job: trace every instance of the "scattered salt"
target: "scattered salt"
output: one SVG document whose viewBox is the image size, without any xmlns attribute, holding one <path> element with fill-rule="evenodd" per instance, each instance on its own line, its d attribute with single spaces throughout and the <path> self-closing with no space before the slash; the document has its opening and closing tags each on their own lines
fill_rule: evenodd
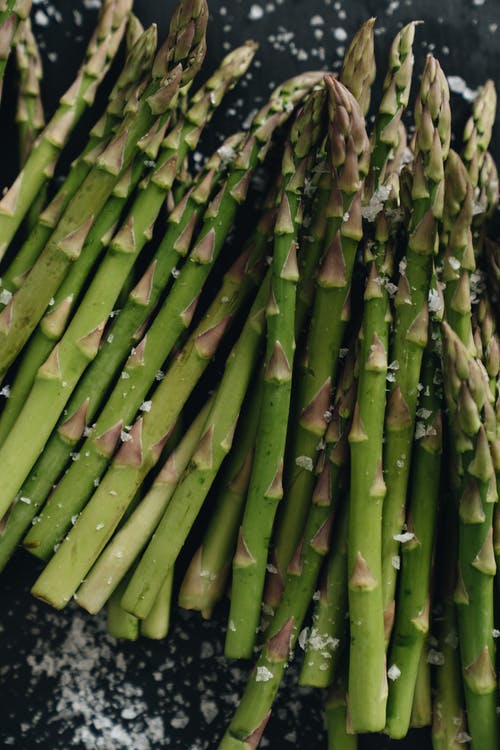
<svg viewBox="0 0 500 750">
<path fill-rule="evenodd" d="M 261 19 L 264 15 L 264 9 L 259 5 L 255 4 L 253 5 L 252 5 L 249 12 L 249 16 L 248 16 L 250 20 L 257 20 Z"/>
<path fill-rule="evenodd" d="M 401 675 L 401 671 L 396 664 L 392 664 L 390 668 L 388 669 L 387 674 L 388 678 L 393 681 L 397 680 Z"/>
<path fill-rule="evenodd" d="M 264 666 L 259 666 L 261 667 L 257 667 L 256 674 L 256 682 L 267 682 L 273 678 L 273 674 L 268 668 Z"/>
<path fill-rule="evenodd" d="M 301 468 L 305 469 L 307 471 L 312 472 L 314 467 L 313 466 L 313 462 L 311 458 L 307 456 L 298 456 L 295 461 L 296 465 Z"/>
</svg>

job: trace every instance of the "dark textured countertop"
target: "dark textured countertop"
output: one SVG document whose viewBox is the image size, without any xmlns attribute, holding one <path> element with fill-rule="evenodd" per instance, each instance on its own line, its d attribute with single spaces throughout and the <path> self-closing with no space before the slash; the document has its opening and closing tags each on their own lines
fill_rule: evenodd
<svg viewBox="0 0 500 750">
<path fill-rule="evenodd" d="M 190 750 L 215 748 L 243 688 L 248 665 L 227 663 L 222 655 L 225 614 L 223 606 L 211 622 L 202 622 L 197 614 L 175 611 L 171 634 L 165 642 L 118 643 L 106 634 L 102 617 L 92 618 L 74 606 L 59 614 L 30 597 L 29 588 L 36 576 L 37 564 L 20 552 L 0 578 L 0 694 L 1 698 L 0 747 L 78 750 L 128 748 L 147 750 L 168 747 Z M 262 102 L 275 84 L 302 69 L 338 69 L 346 45 L 357 27 L 370 16 L 377 16 L 376 45 L 378 66 L 383 75 L 390 40 L 403 23 L 416 18 L 425 21 L 416 34 L 416 71 L 421 70 L 426 52 L 438 56 L 452 87 L 453 129 L 459 139 L 474 90 L 490 76 L 500 85 L 500 5 L 497 0 L 401 0 L 397 2 L 374 0 L 264 0 L 211 0 L 206 71 L 212 71 L 227 49 L 253 37 L 261 46 L 251 71 L 224 104 L 201 148 L 208 153 Z M 72 81 L 100 3 L 95 0 L 34 0 L 34 28 L 44 50 L 46 109 L 50 112 L 64 88 Z M 261 746 L 280 750 L 326 748 L 321 692 L 296 687 L 296 670 L 291 664 Z M 136 0 L 135 11 L 145 24 L 157 21 L 161 37 L 166 31 L 174 0 Z M 8 74 L 0 127 L 10 143 L 15 136 L 12 122 L 13 76 Z M 402 749 L 431 747 L 425 730 L 398 744 Z M 383 737 L 361 739 L 360 748 L 388 748 L 396 745 Z M 15 166 L 7 153 L 3 175 L 14 174 Z M 500 149 L 500 128 L 496 129 L 492 151 L 498 156 Z M 78 149 L 73 146 L 62 161 L 62 170 Z M 83 135 L 93 118 L 85 117 L 79 132 Z"/>
</svg>

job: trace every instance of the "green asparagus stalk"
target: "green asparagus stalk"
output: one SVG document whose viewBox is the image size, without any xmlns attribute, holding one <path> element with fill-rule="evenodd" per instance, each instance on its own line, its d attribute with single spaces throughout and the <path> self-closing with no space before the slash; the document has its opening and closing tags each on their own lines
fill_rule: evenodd
<svg viewBox="0 0 500 750">
<path fill-rule="evenodd" d="M 396 607 L 396 617 L 388 659 L 390 681 L 388 702 L 386 732 L 395 739 L 405 737 L 409 728 L 419 664 L 425 641 L 429 629 L 430 581 L 440 486 L 440 472 L 442 456 L 441 395 L 438 381 L 440 376 L 439 362 L 434 353 L 428 351 L 424 356 L 422 371 L 422 388 L 418 409 L 413 457 L 411 498 L 407 518 L 407 530 L 403 537 L 399 595 Z"/>
<path fill-rule="evenodd" d="M 438 538 L 436 548 L 437 553 L 438 589 L 435 600 L 439 608 L 434 624 L 437 628 L 437 649 L 430 650 L 428 657 L 434 664 L 435 682 L 435 691 L 433 703 L 432 738 L 433 750 L 459 750 L 467 745 L 466 721 L 461 673 L 460 655 L 458 645 L 458 630 L 453 593 L 456 583 L 456 562 L 458 555 L 458 521 L 455 507 L 449 492 L 445 492 L 441 508 L 441 520 L 446 522 L 438 524 Z M 456 473 L 453 468 L 451 478 L 455 481 Z"/>
<path fill-rule="evenodd" d="M 432 725 L 432 703 L 431 680 L 431 673 L 430 664 L 428 660 L 428 649 L 425 643 L 420 656 L 414 692 L 411 715 L 410 726 L 413 728 L 420 728 Z"/>
<path fill-rule="evenodd" d="M 459 566 L 458 579 L 454 597 L 458 615 L 459 639 L 468 721 L 472 748 L 497 748 L 499 741 L 496 702 L 495 648 L 493 638 L 493 580 L 496 570 L 493 543 L 493 510 L 497 492 L 493 485 L 495 473 L 488 436 L 487 407 L 490 397 L 488 378 L 479 360 L 475 359 L 446 322 L 442 326 L 444 348 L 443 357 L 445 392 L 453 441 L 458 460 L 459 487 L 457 493 L 459 516 Z"/>
<path fill-rule="evenodd" d="M 357 735 L 352 733 L 349 724 L 348 710 L 346 698 L 347 680 L 347 671 L 346 665 L 338 677 L 335 684 L 328 693 L 325 706 L 325 710 L 328 740 L 328 750 L 357 750 L 358 744 L 358 739 Z"/>
<path fill-rule="evenodd" d="M 371 88 L 376 76 L 376 67 L 374 51 L 374 30 L 375 18 L 370 18 L 361 26 L 354 36 L 346 52 L 339 81 L 353 94 L 359 105 L 362 115 L 366 116 L 369 109 L 371 94 Z"/>
<path fill-rule="evenodd" d="M 31 0 L 7 0 L 3 3 L 3 7 L 0 11 L 0 101 L 2 96 L 3 84 L 3 79 L 7 63 L 19 24 L 25 21 L 29 16 L 31 8 Z"/>
<path fill-rule="evenodd" d="M 37 137 L 44 126 L 45 122 L 40 90 L 40 81 L 43 75 L 42 64 L 36 40 L 32 32 L 29 17 L 20 26 L 17 32 L 15 49 L 17 66 L 19 75 L 19 85 L 16 116 L 19 132 L 19 150 L 21 167 L 25 164 Z"/>
<path fill-rule="evenodd" d="M 144 28 L 139 18 L 135 14 L 134 12 L 131 12 L 129 16 L 126 35 L 126 44 L 127 54 L 130 52 L 144 32 Z"/>
<path fill-rule="evenodd" d="M 260 615 L 260 604 L 264 585 L 268 552 L 268 544 L 278 503 L 283 494 L 282 480 L 295 344 L 294 327 L 296 288 L 299 274 L 297 263 L 297 241 L 304 184 L 310 164 L 310 154 L 320 136 L 323 123 L 324 89 L 308 98 L 292 126 L 290 138 L 286 145 L 282 165 L 282 173 L 285 179 L 276 221 L 272 268 L 273 274 L 271 297 L 266 311 L 267 325 L 267 343 L 263 393 L 258 428 L 259 440 L 256 446 L 248 493 L 238 546 L 233 563 L 233 579 L 229 620 L 234 625 L 227 630 L 225 650 L 227 655 L 235 657 L 251 657 Z"/>
<path fill-rule="evenodd" d="M 18 455 L 17 465 L 19 489 L 42 450 L 67 402 L 89 362 L 96 356 L 103 330 L 121 289 L 146 242 L 151 238 L 152 229 L 167 193 L 173 183 L 177 170 L 190 148 L 195 146 L 204 126 L 209 120 L 224 95 L 247 69 L 255 51 L 255 45 L 248 44 L 231 52 L 217 72 L 193 99 L 193 104 L 187 113 L 185 122 L 166 138 L 160 152 L 155 170 L 133 203 L 126 218 L 110 243 L 110 249 L 101 263 L 63 336 L 51 351 L 45 363 L 41 365 L 25 403 L 2 450 L 5 462 L 9 465 L 8 455 L 14 452 Z M 148 157 L 155 159 L 162 137 L 161 129 L 148 146 Z M 32 437 L 29 450 L 23 451 L 23 463 L 19 459 L 18 447 L 25 444 L 27 430 Z M 78 290 L 72 289 L 63 299 L 76 298 Z M 34 440 L 32 425 L 36 422 L 39 426 Z M 86 255 L 85 246 L 81 257 Z M 79 265 L 78 259 L 72 267 Z"/>
<path fill-rule="evenodd" d="M 335 464 L 331 463 L 324 450 L 318 459 L 318 476 L 302 538 L 289 565 L 287 579 L 282 598 L 266 633 L 266 640 L 259 658 L 250 676 L 240 703 L 219 746 L 220 750 L 252 747 L 251 739 L 261 736 L 269 715 L 285 669 L 300 633 L 317 581 L 322 562 L 329 549 L 330 532 L 338 500 L 332 491 L 337 481 L 331 482 L 331 471 L 338 472 L 347 457 L 346 444 L 339 440 L 333 449 L 336 453 Z M 229 619 L 229 631 L 233 620 Z"/>
<path fill-rule="evenodd" d="M 347 572 L 347 549 L 348 515 L 347 502 L 343 502 L 340 511 L 341 516 L 337 515 L 327 566 L 319 591 L 319 597 L 316 602 L 311 627 L 305 645 L 305 653 L 298 684 L 325 688 L 331 685 L 337 673 L 340 655 L 347 653 L 347 613 L 348 609 Z"/>
<path fill-rule="evenodd" d="M 294 387 L 296 395 L 289 431 L 290 435 L 286 470 L 284 477 L 284 490 L 286 501 L 279 514 L 274 544 L 273 563 L 278 572 L 270 577 L 270 584 L 266 593 L 266 602 L 272 606 L 277 605 L 286 569 L 300 537 L 307 512 L 308 500 L 312 490 L 313 477 L 310 469 L 314 464 L 317 446 L 325 431 L 332 384 L 335 380 L 337 363 L 346 328 L 346 302 L 348 298 L 358 243 L 362 235 L 361 216 L 361 196 L 362 182 L 368 168 L 368 140 L 361 127 L 358 143 L 352 145 L 350 154 L 348 144 L 338 160 L 334 156 L 332 199 L 326 209 L 327 224 L 325 236 L 326 248 L 316 279 L 316 289 L 306 345 L 306 367 L 300 370 Z M 330 127 L 335 132 L 343 115 L 342 106 L 336 117 L 332 116 Z M 351 183 L 344 172 L 351 169 Z M 345 133 L 346 144 L 350 136 Z"/>
<path fill-rule="evenodd" d="M 481 89 L 473 104 L 472 114 L 466 123 L 463 136 L 463 148 L 462 157 L 465 163 L 474 191 L 478 187 L 479 175 L 483 161 L 491 140 L 492 130 L 496 113 L 497 96 L 494 81 L 488 80 Z"/>
<path fill-rule="evenodd" d="M 245 254 L 226 275 L 223 286 L 209 310 L 172 366 L 153 394 L 150 401 L 133 425 L 96 490 L 75 524 L 35 584 L 32 591 L 59 609 L 67 603 L 105 546 L 132 500 L 137 489 L 159 459 L 164 444 L 185 402 L 216 351 L 235 313 L 254 284 L 243 284 L 245 263 L 247 258 Z M 158 574 L 162 582 L 171 564 L 161 564 Z M 141 620 L 148 613 L 161 586 L 157 586 L 147 611 L 140 613 Z M 133 577 L 127 591 L 140 574 L 142 561 Z M 172 499 L 167 508 L 167 515 L 172 504 Z M 228 286 L 232 291 L 228 296 Z M 73 561 L 68 567 L 68 559 Z"/>
<path fill-rule="evenodd" d="M 121 590 L 126 587 L 126 581 L 124 581 L 122 586 L 118 588 L 112 595 L 108 603 L 107 612 L 107 629 L 109 634 L 114 638 L 132 641 L 138 640 L 139 634 L 139 620 L 121 607 L 120 602 L 123 591 Z"/>
<path fill-rule="evenodd" d="M 220 160 L 217 154 L 207 163 L 207 172 L 202 174 L 193 188 L 169 216 L 167 232 L 143 278 L 129 296 L 127 303 L 115 322 L 96 358 L 86 371 L 68 404 L 66 415 L 52 435 L 42 454 L 19 493 L 20 498 L 29 498 L 29 503 L 17 501 L 10 513 L 3 535 L 0 539 L 0 567 L 4 565 L 63 472 L 85 429 L 86 424 L 92 424 L 104 397 L 130 351 L 131 342 L 139 343 L 142 337 L 145 323 L 155 309 L 161 294 L 177 264 L 188 251 L 192 233 L 220 173 L 216 167 Z M 48 510 L 48 524 L 35 533 L 33 540 L 36 546 L 58 524 L 49 519 L 52 511 Z M 70 508 L 60 525 L 68 525 L 73 514 Z M 92 492 L 94 474 L 90 472 L 88 493 Z M 90 454 L 89 440 L 80 455 Z M 65 492 L 61 486 L 61 498 L 51 505 L 56 508 Z M 189 326 L 190 316 L 184 316 L 183 323 Z M 65 425 L 68 419 L 73 426 L 69 432 Z M 45 515 L 39 519 L 43 527 Z M 72 418 L 77 414 L 86 419 Z M 71 479 L 68 488 L 73 487 Z M 65 512 L 64 503 L 61 510 Z"/>
<path fill-rule="evenodd" d="M 446 317 L 448 322 L 473 355 L 475 351 L 472 333 L 471 317 L 470 276 L 476 267 L 471 229 L 473 214 L 473 189 L 466 168 L 460 158 L 454 151 L 450 150 L 446 166 L 445 177 L 446 182 L 443 224 L 446 239 L 443 263 L 442 279 L 444 283 L 444 296 L 446 308 Z"/>
<path fill-rule="evenodd" d="M 172 600 L 173 574 L 173 567 L 167 573 L 167 575 L 158 593 L 155 603 L 146 618 L 140 620 L 140 634 L 144 637 L 155 640 L 160 640 L 166 637 L 169 629 L 171 598 Z M 133 617 L 133 615 L 128 616 Z"/>
<path fill-rule="evenodd" d="M 199 442 L 209 411 L 210 399 L 195 419 L 179 444 L 172 452 L 165 462 L 151 488 L 124 524 L 106 546 L 75 596 L 78 604 L 92 614 L 98 613 L 109 596 L 127 573 L 150 539 L 188 464 Z"/>
<path fill-rule="evenodd" d="M 182 608 L 199 610 L 205 618 L 209 618 L 215 605 L 224 596 L 231 570 L 231 563 L 236 547 L 239 528 L 243 514 L 250 476 L 257 430 L 257 425 L 262 392 L 262 381 L 260 377 L 245 405 L 235 436 L 234 445 L 223 468 L 217 492 L 217 502 L 212 514 L 201 545 L 195 553 L 187 570 L 180 589 L 178 603 Z"/>
<path fill-rule="evenodd" d="M 18 127 L 19 153 L 20 168 L 24 166 L 33 148 L 37 138 L 45 124 L 45 120 L 40 89 L 40 82 L 43 76 L 42 64 L 35 36 L 32 32 L 29 17 L 19 25 L 15 41 L 16 60 L 18 72 L 18 91 L 16 115 L 16 120 Z M 28 234 L 36 224 L 40 213 L 46 201 L 47 184 L 40 191 L 29 210 L 23 225 L 24 231 Z"/>
<path fill-rule="evenodd" d="M 98 332 L 102 333 L 107 318 L 105 304 L 114 287 L 109 278 L 119 282 L 121 278 L 111 274 L 113 264 L 104 260 L 95 272 L 90 290 L 77 307 L 82 291 L 88 278 L 97 265 L 122 214 L 128 198 L 139 182 L 143 168 L 142 157 L 135 161 L 126 175 L 115 187 L 104 212 L 99 215 L 88 234 L 80 258 L 74 263 L 54 296 L 53 301 L 27 345 L 4 409 L 0 417 L 0 447 L 8 440 L 11 447 L 22 430 L 23 418 L 31 425 L 36 417 L 43 427 L 37 435 L 37 441 L 31 442 L 32 453 L 26 454 L 26 468 L 31 469 L 72 392 L 80 369 L 87 367 L 97 353 L 100 343 Z M 96 330 L 94 350 L 83 353 L 79 345 L 82 317 L 87 330 Z M 60 368 L 64 373 L 62 379 L 47 380 L 44 370 L 44 363 L 58 355 Z M 44 398 L 46 410 L 51 403 L 50 416 L 43 414 Z M 94 326 L 88 310 L 95 320 L 102 311 L 101 319 Z M 64 358 L 74 361 L 72 367 L 64 366 Z M 42 392 L 42 410 L 36 408 Z M 71 315 L 76 307 L 77 315 L 71 319 Z M 58 394 L 62 407 L 58 409 Z M 70 355 L 76 351 L 76 358 Z M 61 384 L 64 390 L 60 392 Z"/>
<path fill-rule="evenodd" d="M 154 535 L 145 551 L 122 600 L 122 606 L 137 616 L 144 617 L 150 610 L 167 571 L 172 567 L 182 547 L 224 459 L 231 449 L 234 432 L 245 396 L 260 353 L 264 327 L 264 306 L 269 293 L 269 273 L 261 286 L 239 338 L 231 351 L 201 439 L 188 467 L 161 520 Z"/>
<path fill-rule="evenodd" d="M 70 171 L 63 184 L 37 221 L 36 225 L 28 236 L 8 267 L 2 272 L 2 288 L 11 293 L 21 286 L 28 273 L 53 232 L 62 213 L 88 174 L 114 130 L 120 122 L 126 102 L 137 85 L 151 69 L 157 43 L 156 26 L 151 26 L 137 41 L 128 54 L 122 71 L 110 95 L 106 111 L 91 130 L 88 142 L 82 153 L 72 164 Z"/>
<path fill-rule="evenodd" d="M 421 363 L 428 332 L 428 300 L 434 253 L 437 248 L 437 224 L 443 213 L 444 171 L 443 161 L 448 154 L 450 138 L 450 117 L 448 84 L 437 61 L 428 55 L 415 108 L 416 130 L 414 175 L 412 188 L 413 208 L 410 222 L 407 252 L 400 266 L 400 278 L 395 299 L 396 315 L 394 336 L 389 359 L 398 364 L 389 394 L 385 421 L 386 439 L 384 450 L 384 468 L 386 488 L 383 513 L 382 544 L 382 576 L 383 602 L 386 621 L 386 633 L 390 633 L 394 608 L 394 597 L 397 573 L 392 561 L 398 555 L 399 543 L 396 539 L 402 530 L 411 460 L 411 454 Z"/>
<path fill-rule="evenodd" d="M 73 84 L 61 98 L 59 107 L 39 137 L 27 161 L 13 184 L 0 201 L 0 234 L 2 241 L 0 248 L 0 259 L 3 257 L 22 221 L 46 180 L 51 175 L 60 152 L 67 142 L 72 131 L 87 108 L 93 104 L 99 86 L 109 68 L 124 35 L 132 0 L 107 0 L 102 7 L 95 31 L 87 47 L 85 59 Z M 23 0 L 19 5 L 30 6 Z"/>
<path fill-rule="evenodd" d="M 170 34 L 153 62 L 153 79 L 135 105 L 128 103 L 135 110 L 128 115 L 65 210 L 53 234 L 23 284 L 0 315 L 0 372 L 4 373 L 16 356 L 40 319 L 49 301 L 65 276 L 70 264 L 80 255 L 83 243 L 97 215 L 104 206 L 120 176 L 127 170 L 138 149 L 138 141 L 144 136 L 153 138 L 180 86 L 188 83 L 198 70 L 204 57 L 207 10 L 204 0 L 186 6 L 187 0 L 182 0 L 172 20 Z M 186 34 L 186 29 L 192 29 L 192 33 Z"/>
<path fill-rule="evenodd" d="M 331 548 L 326 568 L 323 575 L 314 609 L 312 626 L 305 644 L 305 653 L 299 680 L 299 684 L 320 687 L 329 687 L 337 671 L 339 656 L 347 651 L 347 543 L 348 521 L 347 502 L 343 502 L 334 527 Z M 346 435 L 346 426 L 352 417 L 357 383 L 355 373 L 355 349 L 351 346 L 344 362 L 332 411 L 332 417 L 326 436 L 327 443 L 331 444 L 338 439 L 339 429 Z M 331 487 L 334 494 L 340 491 L 338 484 L 339 475 L 337 467 L 332 466 L 331 479 L 337 483 Z M 335 452 L 330 452 L 331 459 L 335 465 Z"/>
<path fill-rule="evenodd" d="M 377 186 L 385 183 L 385 168 L 392 153 L 397 150 L 400 140 L 400 127 L 402 114 L 408 103 L 410 91 L 414 60 L 412 49 L 415 32 L 415 23 L 411 22 L 402 28 L 393 41 L 390 51 L 388 68 L 383 86 L 383 93 L 376 120 L 373 138 L 374 142 L 370 162 L 370 174 L 367 180 L 368 192 L 376 190 Z"/>
<path fill-rule="evenodd" d="M 53 515 L 63 516 L 62 527 L 66 528 L 72 515 L 78 512 L 94 488 L 94 480 L 102 474 L 114 450 L 122 425 L 130 423 L 147 394 L 165 360 L 179 336 L 191 321 L 200 292 L 232 226 L 238 208 L 245 198 L 253 168 L 265 155 L 270 144 L 269 139 L 274 130 L 290 116 L 290 105 L 302 98 L 319 79 L 319 74 L 305 74 L 283 84 L 272 96 L 269 102 L 256 116 L 252 130 L 220 191 L 208 208 L 201 229 L 193 244 L 188 229 L 179 240 L 179 245 L 186 251 L 192 244 L 192 251 L 149 330 L 137 346 L 141 358 L 131 358 L 94 427 L 92 434 L 81 449 L 85 461 L 81 461 L 78 468 L 78 482 L 74 482 L 68 473 L 61 483 L 58 501 L 52 503 L 52 520 L 46 526 L 44 536 L 53 542 L 45 546 L 46 555 L 62 530 Z M 35 554 L 41 553 L 38 523 L 28 541 Z M 151 276 L 156 271 L 153 263 L 139 296 L 146 297 L 151 286 Z M 87 393 L 83 391 L 82 398 L 71 414 L 86 412 Z"/>
</svg>

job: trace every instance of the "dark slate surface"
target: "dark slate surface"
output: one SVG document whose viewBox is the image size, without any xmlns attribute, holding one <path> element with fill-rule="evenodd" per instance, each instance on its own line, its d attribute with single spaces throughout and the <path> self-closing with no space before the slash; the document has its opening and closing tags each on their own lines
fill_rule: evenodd
<svg viewBox="0 0 500 750">
<path fill-rule="evenodd" d="M 90 618 L 73 606 L 63 613 L 54 613 L 29 597 L 29 587 L 36 575 L 36 564 L 20 553 L 0 577 L 0 693 L 2 701 L 0 747 L 28 748 L 34 746 L 46 750 L 135 748 L 141 750 L 169 747 L 190 750 L 215 747 L 244 685 L 246 665 L 227 665 L 222 656 L 224 607 L 211 622 L 202 622 L 196 615 L 176 612 L 171 635 L 165 643 L 118 644 L 105 634 L 102 618 Z M 275 0 L 252 3 L 247 0 L 212 0 L 206 71 L 212 70 L 228 48 L 250 37 L 261 43 L 256 65 L 226 103 L 202 146 L 206 154 L 265 98 L 272 85 L 298 71 L 317 67 L 338 69 L 345 45 L 361 22 L 373 15 L 378 16 L 376 45 L 379 69 L 383 71 L 389 43 L 400 25 L 417 17 L 425 22 L 416 33 L 417 70 L 421 70 L 426 52 L 437 54 L 454 88 L 467 89 L 452 96 L 454 133 L 459 134 L 469 110 L 469 94 L 489 76 L 500 82 L 500 6 L 496 0 L 409 0 L 386 2 L 379 0 Z M 95 0 L 54 1 L 34 0 L 34 28 L 43 48 L 45 67 L 45 99 L 48 112 L 54 107 L 59 95 L 72 80 L 97 12 Z M 291 665 L 266 733 L 267 745 L 276 750 L 326 748 L 321 693 L 296 688 L 296 669 Z M 145 24 L 155 21 L 164 35 L 174 1 L 136 0 L 136 12 Z M 2 131 L 12 144 L 15 132 L 12 125 L 13 82 L 8 76 L 1 116 Z M 402 749 L 431 747 L 427 733 L 419 732 L 399 745 Z M 6 185 L 16 169 L 13 149 L 4 155 L 3 172 Z M 360 748 L 387 748 L 395 746 L 383 737 L 361 739 Z M 74 145 L 62 162 L 62 171 L 79 148 Z M 499 155 L 500 131 L 497 127 L 492 151 Z M 80 129 L 81 138 L 91 121 L 86 117 Z"/>
</svg>

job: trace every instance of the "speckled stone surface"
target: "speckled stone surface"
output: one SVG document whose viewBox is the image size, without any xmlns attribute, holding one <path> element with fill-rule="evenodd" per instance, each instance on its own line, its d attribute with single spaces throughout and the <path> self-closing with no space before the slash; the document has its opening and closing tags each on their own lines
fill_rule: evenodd
<svg viewBox="0 0 500 750">
<path fill-rule="evenodd" d="M 102 617 L 91 618 L 74 606 L 58 614 L 29 597 L 29 588 L 36 576 L 37 564 L 20 553 L 0 577 L 0 692 L 1 698 L 0 747 L 76 750 L 128 748 L 148 750 L 165 747 L 193 750 L 215 748 L 243 689 L 248 664 L 227 664 L 222 655 L 226 608 L 221 607 L 211 622 L 203 622 L 195 613 L 175 612 L 170 637 L 163 643 L 119 644 L 106 634 Z M 390 41 L 400 25 L 416 17 L 425 21 L 416 34 L 417 71 L 421 70 L 426 52 L 438 55 L 452 87 L 453 127 L 458 139 L 475 89 L 489 76 L 500 86 L 500 3 L 496 0 L 408 0 L 391 2 L 379 0 L 275 0 L 252 3 L 247 0 L 211 0 L 206 71 L 214 69 L 226 50 L 250 37 L 261 43 L 257 59 L 246 78 L 225 102 L 200 150 L 207 154 L 263 101 L 274 84 L 302 69 L 338 69 L 346 44 L 362 21 L 373 15 L 377 16 L 376 37 L 377 62 L 382 75 Z M 50 113 L 63 89 L 72 81 L 97 12 L 98 0 L 34 0 L 34 29 L 41 44 L 45 64 L 44 99 Z M 327 748 L 322 715 L 322 693 L 296 687 L 297 670 L 293 663 L 288 670 L 262 745 L 278 750 Z M 135 11 L 146 25 L 156 20 L 161 35 L 166 32 L 174 0 L 136 0 Z M 7 79 L 1 119 L 2 131 L 11 143 L 16 134 L 12 125 L 13 75 Z M 427 732 L 418 732 L 396 746 L 403 749 L 431 747 Z M 361 749 L 397 747 L 383 737 L 360 739 Z M 16 169 L 13 156 L 7 153 L 2 176 L 6 185 Z M 63 171 L 79 147 L 73 144 L 61 162 Z M 496 129 L 492 153 L 500 154 L 500 128 Z M 79 132 L 82 139 L 93 118 L 85 117 Z"/>
</svg>

